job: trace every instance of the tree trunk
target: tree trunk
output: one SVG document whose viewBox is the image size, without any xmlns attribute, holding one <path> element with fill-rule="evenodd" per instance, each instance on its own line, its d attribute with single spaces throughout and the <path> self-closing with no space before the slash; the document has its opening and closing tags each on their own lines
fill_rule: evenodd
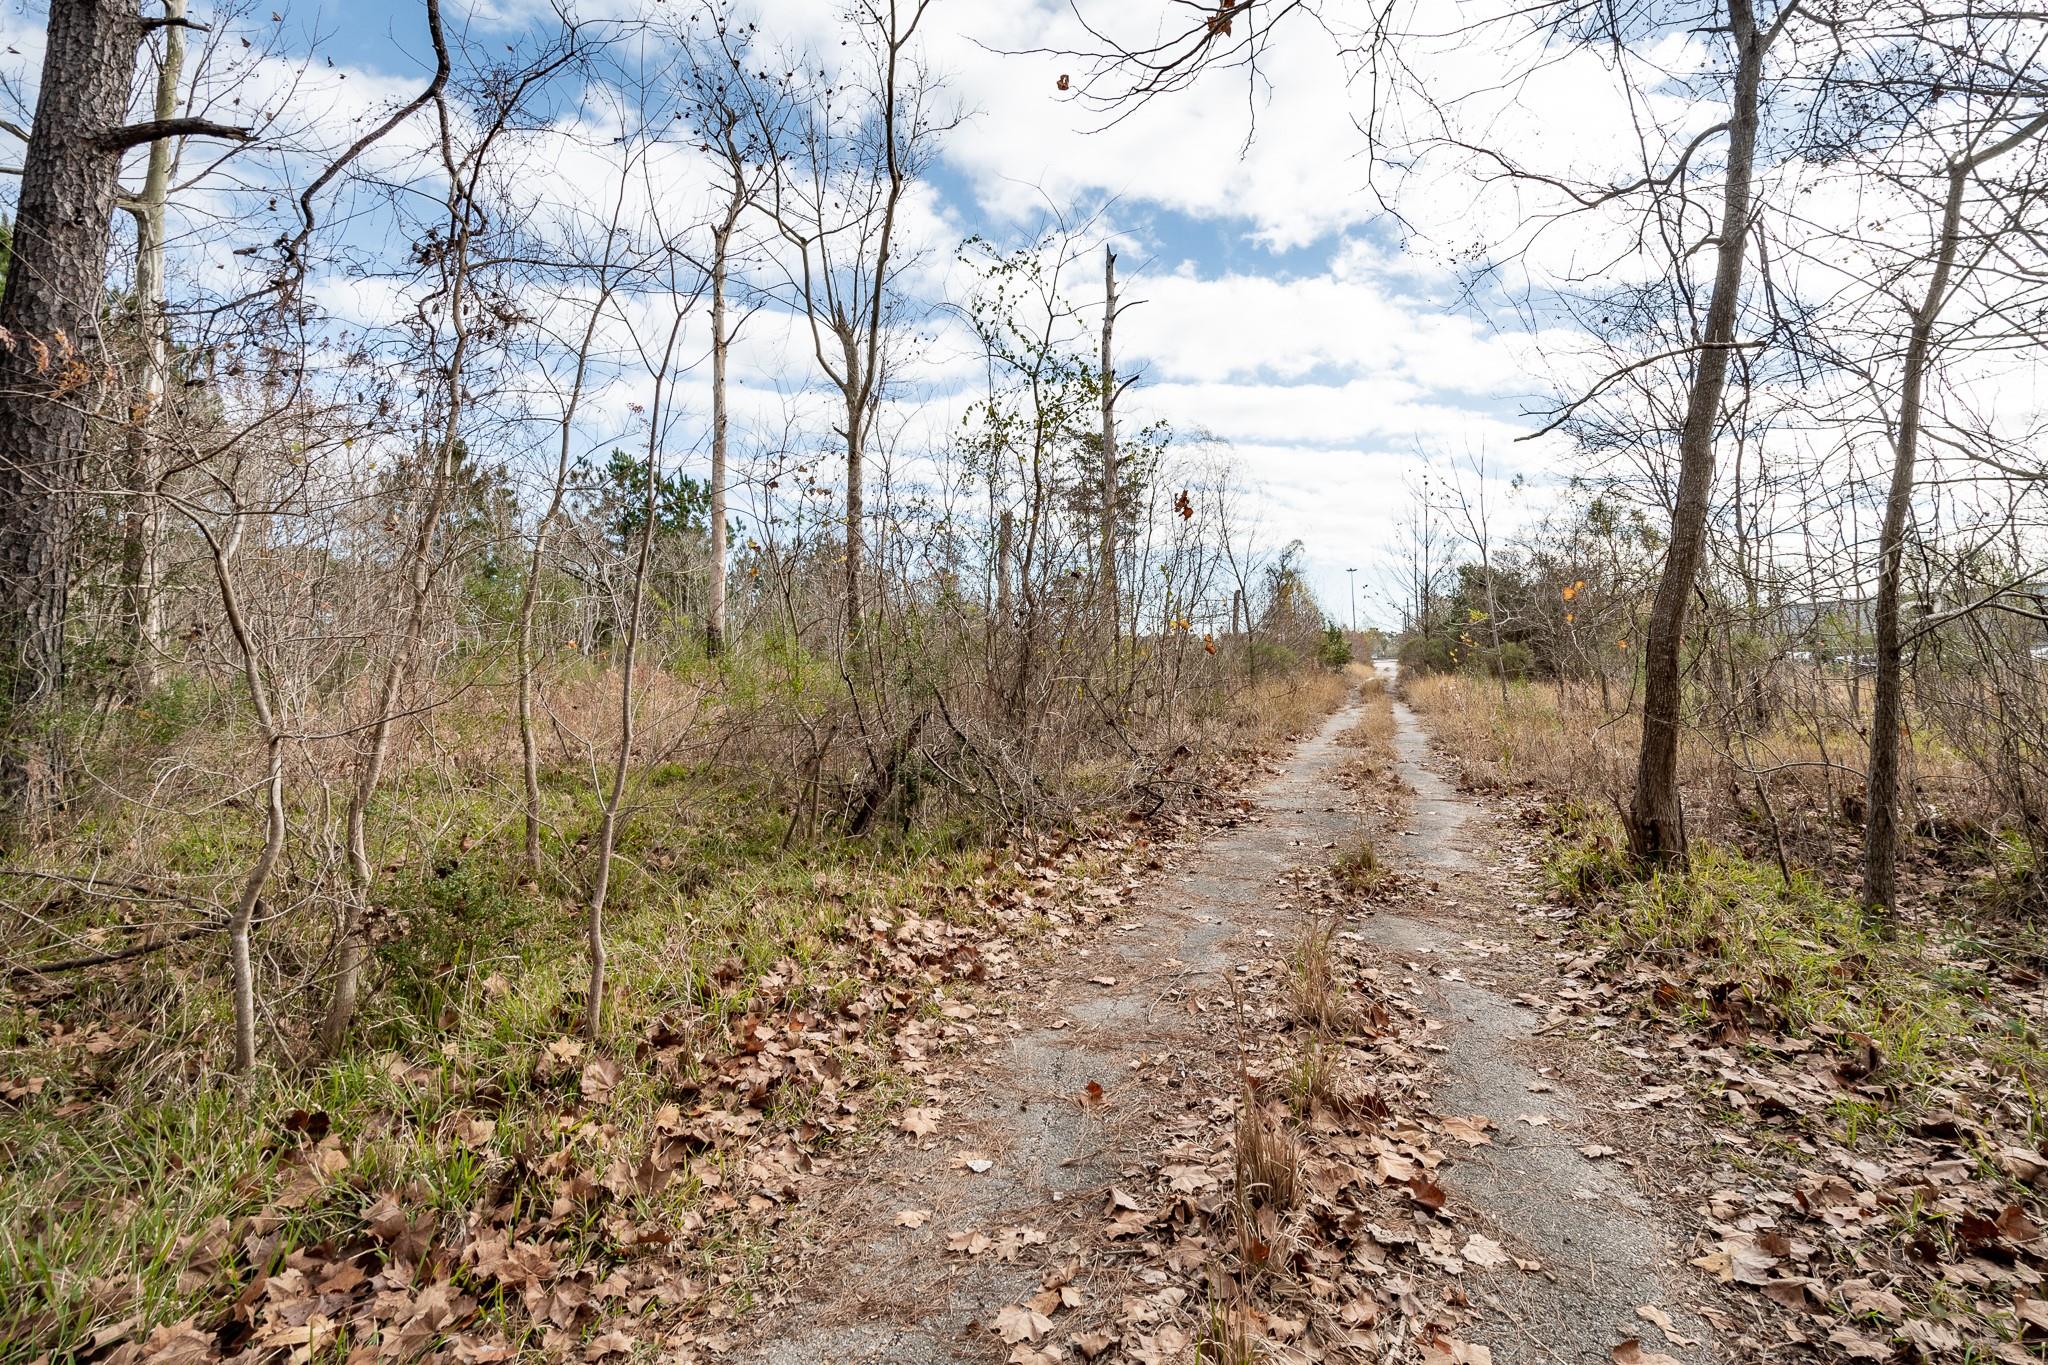
<svg viewBox="0 0 2048 1365">
<path fill-rule="evenodd" d="M 1117 557 L 1117 524 L 1120 487 L 1115 407 L 1117 393 L 1113 349 L 1113 332 L 1117 309 L 1115 253 L 1105 247 L 1105 309 L 1101 337 L 1101 515 L 1099 561 L 1103 607 L 1112 659 L 1120 637 L 1120 608 Z"/>
<path fill-rule="evenodd" d="M 999 516 L 996 556 L 996 598 L 995 609 L 998 630 L 1005 639 L 1013 626 L 1014 605 L 1012 587 L 1012 562 L 1014 555 L 1014 512 L 1006 507 Z"/>
<path fill-rule="evenodd" d="M 368 918 L 375 877 L 367 846 L 367 811 L 381 782 L 400 708 L 400 699 L 424 634 L 438 569 L 434 557 L 438 532 L 445 517 L 461 451 L 465 364 L 470 339 L 465 304 L 469 275 L 475 184 L 485 160 L 480 148 L 465 182 L 457 165 L 447 160 L 451 248 L 447 276 L 449 326 L 452 337 L 448 359 L 439 377 L 446 386 L 446 409 L 434 454 L 433 475 L 406 555 L 407 596 L 402 628 L 385 661 L 374 718 L 360 750 L 345 818 L 346 854 L 350 875 L 350 895 L 339 940 L 335 981 L 319 1031 L 319 1043 L 328 1054 L 339 1050 L 355 1014 L 361 975 L 369 956 Z"/>
<path fill-rule="evenodd" d="M 1716 270 L 1704 335 L 1689 393 L 1679 444 L 1680 474 L 1666 558 L 1646 626 L 1643 655 L 1644 695 L 1641 744 L 1634 790 L 1626 821 L 1632 853 L 1650 866 L 1683 861 L 1686 853 L 1677 760 L 1683 692 L 1681 670 L 1687 610 L 1702 559 L 1715 463 L 1715 443 L 1744 274 L 1765 40 L 1757 28 L 1750 0 L 1727 0 L 1737 60 L 1721 223 L 1716 246 Z"/>
<path fill-rule="evenodd" d="M 92 350 L 98 333 L 121 147 L 107 138 L 123 123 L 142 32 L 133 0 L 51 0 L 36 115 L 25 152 L 5 291 L 0 296 L 0 845 L 13 843 L 54 796 L 52 722 L 63 679 L 64 629 L 87 426 L 87 392 L 100 370 Z"/>
<path fill-rule="evenodd" d="M 235 508 L 226 538 L 218 538 L 200 523 L 200 532 L 208 544 L 224 616 L 236 645 L 255 720 L 265 743 L 266 760 L 264 844 L 243 880 L 228 926 L 234 1025 L 234 1070 L 245 1075 L 257 1061 L 256 1003 L 251 942 L 252 925 L 263 894 L 282 858 L 287 832 L 284 798 L 284 734 L 271 701 L 271 690 L 231 566 L 247 523 L 240 507 Z"/>
<path fill-rule="evenodd" d="M 1967 172 L 1959 165 L 1951 170 L 1937 265 L 1921 307 L 1915 310 L 1903 367 L 1894 460 L 1878 548 L 1880 570 L 1874 612 L 1875 657 L 1873 714 L 1868 740 L 1866 824 L 1864 842 L 1862 902 L 1867 911 L 1884 913 L 1896 906 L 1896 859 L 1900 842 L 1898 811 L 1900 730 L 1903 724 L 1903 652 L 1900 617 L 1904 542 L 1914 486 L 1925 377 L 1933 326 L 1956 254 L 1957 230 Z"/>
<path fill-rule="evenodd" d="M 585 934 L 588 971 L 584 1034 L 594 1045 L 600 1037 L 608 967 L 604 919 L 635 735 L 635 669 L 654 539 L 657 533 L 660 450 L 664 391 L 683 320 L 680 312 L 673 323 L 654 383 L 646 448 L 646 477 L 642 507 L 642 528 L 629 600 L 620 689 L 620 736 L 607 790 L 603 797 L 591 889 L 585 907 Z"/>
<path fill-rule="evenodd" d="M 1914 310 L 1902 374 L 1893 466 L 1879 542 L 1880 570 L 1874 616 L 1875 654 L 1873 714 L 1869 736 L 1862 901 L 1867 912 L 1887 913 L 1896 908 L 1896 867 L 1899 844 L 1900 739 L 1905 723 L 1901 608 L 1904 547 L 1915 479 L 1925 384 L 1936 324 L 1947 299 L 1961 243 L 1963 205 L 1970 176 L 1977 168 L 2048 130 L 2048 115 L 2030 120 L 2005 138 L 1951 164 L 1934 267 L 1921 305 Z"/>
<path fill-rule="evenodd" d="M 716 235 L 711 275 L 712 383 L 712 457 L 710 499 L 710 588 L 706 630 L 707 655 L 715 659 L 723 654 L 726 646 L 728 582 L 727 577 L 728 382 L 727 287 L 728 253 L 732 228 L 729 224 Z"/>
<path fill-rule="evenodd" d="M 122 582 L 124 600 L 125 690 L 131 701 L 145 697 L 155 686 L 162 611 L 159 590 L 159 482 L 161 477 L 155 428 L 166 393 L 170 343 L 166 304 L 166 212 L 175 140 L 161 138 L 151 143 L 144 184 L 129 206 L 138 230 L 135 287 L 138 323 L 142 336 L 143 368 L 138 380 L 128 434 L 127 506 L 123 521 Z M 184 28 L 173 21 L 163 29 L 164 52 L 156 83 L 152 117 L 163 122 L 177 116 L 184 55 Z M 176 22 L 186 17 L 187 0 L 163 0 L 163 17 Z"/>
<path fill-rule="evenodd" d="M 850 393 L 847 402 L 845 511 L 844 515 L 845 557 L 844 590 L 849 631 L 858 632 L 862 623 L 863 531 L 864 510 L 863 491 L 864 438 L 863 412 L 857 398 Z"/>
</svg>

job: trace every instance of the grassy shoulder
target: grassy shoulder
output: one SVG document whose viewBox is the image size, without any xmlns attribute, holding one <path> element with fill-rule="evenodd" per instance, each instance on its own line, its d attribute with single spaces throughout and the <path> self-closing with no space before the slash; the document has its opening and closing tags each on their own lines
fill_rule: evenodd
<svg viewBox="0 0 2048 1365">
<path fill-rule="evenodd" d="M 1490 686 L 1435 679 L 1418 699 L 1437 733 L 1467 770 L 1522 774 L 1524 817 L 1548 831 L 1541 864 L 1551 897 L 1571 910 L 1560 1014 L 1581 1016 L 1598 1034 L 1634 1014 L 1626 1052 L 1641 1061 L 1646 1088 L 1620 1107 L 1635 1112 L 1683 1101 L 1706 1123 L 1706 1145 L 1661 1152 L 1674 1169 L 1697 1172 L 1709 1195 L 1694 1211 L 1700 1240 L 1690 1264 L 1737 1291 L 1752 1343 L 1800 1339 L 1822 1360 L 2038 1360 L 2048 1313 L 2036 1297 L 2048 1256 L 2040 1231 L 2048 1178 L 2048 1003 L 2035 932 L 2006 905 L 1965 891 L 1984 884 L 1974 872 L 1886 924 L 1866 918 L 1833 857 L 1806 866 L 1738 823 L 1695 833 L 1688 867 L 1643 876 L 1628 861 L 1610 790 L 1566 785 L 1566 776 L 1602 743 L 1552 698 L 1514 690 L 1505 709 Z"/>
<path fill-rule="evenodd" d="M 1845 867 L 1853 862 L 1854 830 L 1835 822 L 1824 847 L 1771 840 L 1753 803 L 1734 819 L 1702 815 L 1688 867 L 1642 876 L 1630 865 L 1616 814 L 1628 788 L 1617 756 L 1630 739 L 1574 703 L 1569 692 L 1538 684 L 1513 684 L 1504 703 L 1490 680 L 1439 675 L 1410 686 L 1409 695 L 1470 784 L 1532 792 L 1551 831 L 1543 865 L 1552 895 L 1578 909 L 1576 924 L 1584 941 L 1606 953 L 1621 978 L 1656 982 L 1655 1003 L 1720 1036 L 1789 1034 L 1869 1056 L 1904 1101 L 1936 1088 L 1960 1058 L 2007 1071 L 2018 1080 L 2029 1112 L 2010 1115 L 2026 1131 L 2048 1138 L 2031 1101 L 2043 1072 L 2038 955 L 2028 923 L 1970 893 L 1984 886 L 1982 873 L 1966 869 L 1888 923 L 1873 922 L 1857 906 Z M 1773 809 L 1793 807 L 1802 797 L 1788 782 Z M 1700 757 L 1690 753 L 1696 790 Z"/>
<path fill-rule="evenodd" d="M 256 1347 L 298 1360 L 423 1356 L 478 1362 L 538 1351 L 597 1360 L 651 1346 L 691 1349 L 745 1309 L 776 1227 L 796 1207 L 809 1165 L 882 1129 L 932 1058 L 951 1046 L 1044 934 L 1101 920 L 1162 829 L 1114 820 L 1037 833 L 925 822 L 858 840 L 799 834 L 769 785 L 706 762 L 653 767 L 637 785 L 608 924 L 611 985 L 602 1037 L 577 1037 L 586 977 L 578 887 L 537 884 L 525 870 L 505 785 L 393 784 L 374 971 L 348 1052 L 321 1060 L 310 1045 L 327 941 L 321 925 L 280 921 L 259 927 L 275 1062 L 239 1080 L 218 1071 L 230 1015 L 219 935 L 205 932 L 123 961 L 49 975 L 17 970 L 0 1017 L 0 1362 L 224 1358 Z M 1342 679 L 1312 674 L 1250 692 L 1202 767 L 1202 786 L 1227 786 L 1242 754 L 1306 729 L 1343 698 Z M 136 906 L 54 890 L 46 882 L 8 888 L 43 916 L 32 962 L 131 940 Z M 152 854 L 168 868 L 232 867 L 248 821 L 226 804 L 166 836 Z M 549 786 L 550 866 L 569 866 L 596 813 L 587 794 L 568 779 Z M 74 849 L 83 864 L 119 833 L 103 826 Z"/>
</svg>

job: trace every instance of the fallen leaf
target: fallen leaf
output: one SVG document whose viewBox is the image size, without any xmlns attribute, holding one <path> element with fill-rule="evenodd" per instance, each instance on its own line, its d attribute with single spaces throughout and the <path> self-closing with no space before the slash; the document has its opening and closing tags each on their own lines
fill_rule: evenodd
<svg viewBox="0 0 2048 1365">
<path fill-rule="evenodd" d="M 999 1311 L 991 1325 L 1007 1345 L 1039 1341 L 1053 1328 L 1052 1319 L 1024 1305 L 1011 1305 Z"/>
<path fill-rule="evenodd" d="M 1459 1252 L 1465 1261 L 1485 1269 L 1492 1269 L 1508 1264 L 1511 1259 L 1498 1242 L 1481 1234 L 1474 1233 L 1469 1237 Z"/>
<path fill-rule="evenodd" d="M 1486 1134 L 1485 1130 L 1493 1126 L 1491 1121 L 1481 1116 L 1465 1117 L 1454 1116 L 1441 1119 L 1440 1126 L 1445 1134 L 1469 1145 L 1490 1145 L 1492 1140 Z"/>
<path fill-rule="evenodd" d="M 1667 1312 L 1657 1305 L 1641 1305 L 1636 1310 L 1638 1316 L 1658 1327 L 1670 1344 L 1679 1347 L 1686 1347 L 1698 1344 L 1696 1339 L 1683 1335 L 1676 1331 Z"/>
</svg>

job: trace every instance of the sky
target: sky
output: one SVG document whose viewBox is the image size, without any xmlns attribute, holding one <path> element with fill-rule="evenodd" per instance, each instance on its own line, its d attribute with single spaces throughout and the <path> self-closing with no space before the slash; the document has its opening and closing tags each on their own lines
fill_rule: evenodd
<svg viewBox="0 0 2048 1365">
<path fill-rule="evenodd" d="M 1332 618 L 1350 621 L 1355 568 L 1359 624 L 1398 625 L 1392 578 L 1398 525 L 1421 473 L 1487 462 L 1497 525 L 1534 512 L 1571 466 L 1560 438 L 1525 441 L 1552 395 L 1541 346 L 1502 308 L 1466 299 L 1457 263 L 1488 209 L 1452 181 L 1401 202 L 1406 222 L 1397 225 L 1368 187 L 1357 92 L 1328 34 L 1304 23 L 1277 39 L 1257 84 L 1227 71 L 1115 121 L 1057 89 L 1071 61 L 1031 50 L 1081 45 L 1065 0 L 937 0 L 923 34 L 925 56 L 967 117 L 944 141 L 907 230 L 922 263 L 911 276 L 929 296 L 957 289 L 956 244 L 973 233 L 1002 242 L 1027 242 L 1057 209 L 1118 248 L 1123 297 L 1135 303 L 1119 325 L 1119 368 L 1143 375 L 1123 408 L 1131 424 L 1162 416 L 1183 432 L 1212 434 L 1233 474 L 1252 491 L 1266 543 L 1304 542 L 1311 583 Z M 280 63 L 316 50 L 322 65 L 294 98 L 357 109 L 416 88 L 428 64 L 421 9 L 409 0 L 274 0 Z M 737 381 L 766 399 L 804 362 L 801 337 L 763 327 L 739 349 Z M 836 45 L 832 0 L 763 0 L 765 26 L 782 39 Z M 531 0 L 471 8 L 451 0 L 449 18 L 479 43 L 548 19 Z M 975 367 L 943 344 L 944 324 L 929 364 L 937 430 L 972 395 Z M 1568 117 L 1581 128 L 1601 126 L 1584 82 L 1549 72 L 1545 120 Z M 34 60 L 36 8 L 13 0 L 5 34 L 17 68 Z M 341 315 L 376 303 L 355 287 L 330 281 L 323 301 Z M 1091 254 L 1069 287 L 1084 310 L 1099 287 L 1099 257 Z M 1165 0 L 1099 0 L 1090 11 L 1141 18 Z"/>
</svg>

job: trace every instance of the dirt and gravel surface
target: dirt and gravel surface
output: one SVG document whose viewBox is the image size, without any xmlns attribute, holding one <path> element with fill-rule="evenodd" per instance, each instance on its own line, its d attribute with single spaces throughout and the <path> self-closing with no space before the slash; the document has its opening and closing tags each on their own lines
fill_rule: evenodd
<svg viewBox="0 0 2048 1365">
<path fill-rule="evenodd" d="M 920 1078 L 927 1089 L 890 1138 L 812 1197 L 796 1261 L 782 1260 L 736 1355 L 759 1364 L 1191 1359 L 1188 1331 L 1144 1329 L 1173 1310 L 1199 1322 L 1201 1306 L 1173 1288 L 1185 1245 L 1148 1234 L 1125 1241 L 1103 1231 L 1162 1164 L 1161 1148 L 1203 1124 L 1226 1123 L 1264 1043 L 1241 994 L 1279 976 L 1308 910 L 1300 891 L 1361 828 L 1358 797 L 1339 783 L 1358 706 L 1337 712 L 1246 799 L 1240 816 L 1152 878 L 1124 916 L 1046 947 L 1025 979 L 984 1002 L 974 1022 L 981 1043 Z M 1322 1343 L 1282 1349 L 1278 1358 L 1530 1362 L 1717 1360 L 1706 1325 L 1674 1301 L 1664 1278 L 1679 1246 L 1627 1173 L 1592 1147 L 1570 1085 L 1530 1047 L 1540 1016 L 1465 964 L 1519 950 L 1540 970 L 1540 949 L 1508 946 L 1516 927 L 1488 919 L 1526 890 L 1498 885 L 1528 869 L 1502 863 L 1493 817 L 1432 772 L 1420 723 L 1397 707 L 1398 778 L 1412 789 L 1397 831 L 1378 831 L 1401 891 L 1345 906 L 1336 922 L 1425 1021 L 1413 1050 L 1433 1114 L 1485 1121 L 1487 1136 L 1448 1155 L 1436 1173 L 1454 1206 L 1439 1217 L 1506 1250 L 1466 1264 L 1440 1254 L 1390 1277 L 1408 1323 L 1431 1320 L 1447 1305 L 1463 1322 L 1454 1338 L 1381 1318 L 1371 1355 Z"/>
<path fill-rule="evenodd" d="M 1002 1360 L 1007 1348 L 985 1327 L 1000 1311 L 1039 1292 L 1045 1265 L 1094 1241 L 1102 1210 L 1125 1167 L 1152 1147 L 1151 1132 L 1169 1114 L 1216 1100 L 1189 1062 L 1230 1041 L 1229 977 L 1247 954 L 1265 952 L 1293 927 L 1293 913 L 1275 905 L 1275 879 L 1302 860 L 1323 859 L 1338 836 L 1356 827 L 1333 776 L 1343 756 L 1337 738 L 1357 717 L 1351 708 L 1334 714 L 1250 800 L 1249 809 L 1140 897 L 1140 908 L 1086 943 L 1074 942 L 1047 956 L 1026 999 L 1012 1000 L 1010 1017 L 989 1030 L 989 1047 L 948 1076 L 931 1078 L 935 1128 L 924 1141 L 885 1148 L 862 1176 L 825 1197 L 810 1246 L 781 1300 L 757 1315 L 760 1339 L 744 1357 L 767 1365 L 883 1361 L 900 1363 Z M 1113 1308 L 1127 1278 L 1142 1283 L 1143 1268 L 1113 1262 L 1085 1270 L 1077 1287 L 1086 1307 Z M 999 1243 L 988 1255 L 948 1255 L 949 1240 L 978 1232 Z M 1017 1254 L 1003 1257 L 1006 1230 Z"/>
<path fill-rule="evenodd" d="M 1440 1113 L 1485 1116 L 1493 1121 L 1493 1141 L 1453 1167 L 1443 1182 L 1510 1251 L 1543 1266 L 1534 1273 L 1493 1277 L 1473 1287 L 1486 1326 L 1474 1330 L 1499 1363 L 1608 1361 L 1618 1341 L 1656 1334 L 1638 1309 L 1650 1307 L 1671 1317 L 1674 1331 L 1662 1349 L 1684 1361 L 1715 1360 L 1707 1325 L 1674 1301 L 1666 1277 L 1683 1259 L 1679 1239 L 1593 1136 L 1571 1083 L 1542 1059 L 1535 1039 L 1543 1017 L 1524 1000 L 1469 977 L 1478 963 L 1529 949 L 1500 911 L 1525 870 L 1502 865 L 1496 817 L 1435 772 L 1422 723 L 1405 704 L 1394 703 L 1398 775 L 1412 793 L 1396 853 L 1427 872 L 1422 894 L 1407 897 L 1401 912 L 1383 908 L 1362 919 L 1362 934 L 1414 972 L 1427 977 L 1443 1032 L 1436 1105 Z"/>
</svg>

